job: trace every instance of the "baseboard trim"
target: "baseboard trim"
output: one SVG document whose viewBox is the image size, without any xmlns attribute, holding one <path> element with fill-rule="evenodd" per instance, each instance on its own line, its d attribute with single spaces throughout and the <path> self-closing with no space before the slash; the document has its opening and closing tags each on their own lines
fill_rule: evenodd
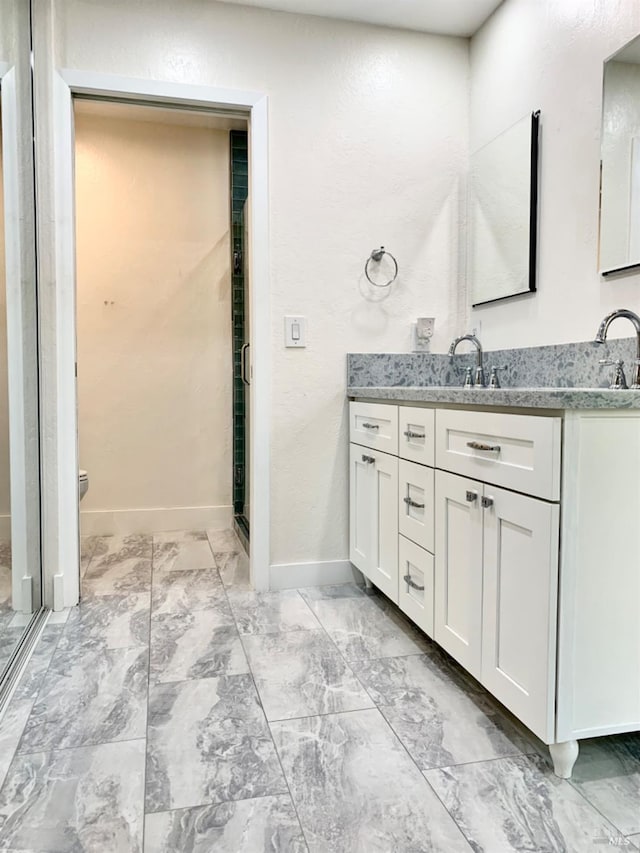
<svg viewBox="0 0 640 853">
<path fill-rule="evenodd" d="M 345 583 L 353 581 L 361 581 L 360 573 L 353 567 L 349 560 L 310 562 L 286 564 L 271 564 L 270 569 L 270 589 L 275 590 Z"/>
<path fill-rule="evenodd" d="M 11 517 L 10 513 L 5 515 L 0 515 L 0 539 L 7 540 L 11 541 Z"/>
<path fill-rule="evenodd" d="M 159 508 L 120 510 L 80 510 L 81 535 L 104 535 L 138 533 L 154 533 L 172 530 L 222 529 L 231 528 L 233 520 L 232 505 L 224 506 Z"/>
</svg>

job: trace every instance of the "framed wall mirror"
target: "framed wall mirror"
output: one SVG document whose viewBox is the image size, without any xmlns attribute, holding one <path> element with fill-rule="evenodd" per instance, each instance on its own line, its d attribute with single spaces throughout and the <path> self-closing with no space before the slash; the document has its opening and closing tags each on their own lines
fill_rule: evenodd
<svg viewBox="0 0 640 853">
<path fill-rule="evenodd" d="M 536 291 L 537 220 L 539 140 L 540 112 L 536 111 L 519 121 L 471 155 L 470 162 L 467 247 L 467 282 L 473 307 Z"/>
<path fill-rule="evenodd" d="M 600 227 L 599 270 L 605 276 L 640 269 L 640 36 L 624 47 L 604 63 L 601 148 Z"/>
<path fill-rule="evenodd" d="M 10 678 L 18 670 L 29 636 L 34 636 L 42 603 L 40 539 L 39 443 L 34 183 L 29 0 L 0 0 L 0 712 L 9 692 Z"/>
</svg>

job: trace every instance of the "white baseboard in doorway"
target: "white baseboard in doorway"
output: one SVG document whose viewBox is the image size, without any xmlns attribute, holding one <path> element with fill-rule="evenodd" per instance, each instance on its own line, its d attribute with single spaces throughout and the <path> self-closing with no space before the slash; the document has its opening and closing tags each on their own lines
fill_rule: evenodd
<svg viewBox="0 0 640 853">
<path fill-rule="evenodd" d="M 352 565 L 349 560 L 311 562 L 287 564 L 271 564 L 270 569 L 270 589 L 275 590 L 345 583 L 355 581 L 361 582 L 361 575 Z"/>
<path fill-rule="evenodd" d="M 80 510 L 81 536 L 141 533 L 154 533 L 173 530 L 189 530 L 226 529 L 232 527 L 233 515 L 232 506 L 213 506 L 133 509 L 125 510 Z"/>
<path fill-rule="evenodd" d="M 0 540 L 11 540 L 11 517 L 8 513 L 7 515 L 0 515 Z"/>
</svg>

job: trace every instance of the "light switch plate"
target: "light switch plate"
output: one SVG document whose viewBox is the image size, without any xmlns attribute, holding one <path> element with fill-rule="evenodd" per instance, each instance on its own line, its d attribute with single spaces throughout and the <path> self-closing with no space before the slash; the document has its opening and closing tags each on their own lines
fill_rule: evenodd
<svg viewBox="0 0 640 853">
<path fill-rule="evenodd" d="M 290 348 L 302 348 L 306 347 L 306 318 L 302 316 L 297 315 L 295 316 L 285 316 L 285 347 Z"/>
</svg>

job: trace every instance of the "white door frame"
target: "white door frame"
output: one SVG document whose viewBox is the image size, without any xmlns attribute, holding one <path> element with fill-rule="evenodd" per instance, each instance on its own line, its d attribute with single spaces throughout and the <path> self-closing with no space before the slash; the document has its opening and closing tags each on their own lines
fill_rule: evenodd
<svg viewBox="0 0 640 853">
<path fill-rule="evenodd" d="M 231 110 L 246 113 L 249 125 L 249 168 L 251 195 L 250 218 L 251 239 L 250 274 L 253 324 L 251 330 L 253 377 L 251 388 L 251 416 L 249 443 L 252 465 L 250 486 L 251 580 L 255 590 L 269 590 L 270 544 L 270 336 L 268 164 L 267 98 L 264 94 L 211 87 L 123 77 L 114 75 L 64 69 L 55 74 L 53 90 L 55 233 L 57 330 L 54 343 L 57 386 L 57 460 L 49 459 L 49 465 L 57 465 L 57 495 L 59 520 L 58 552 L 51 564 L 60 567 L 52 580 L 54 610 L 76 604 L 79 597 L 77 438 L 75 257 L 73 94 L 203 108 Z"/>
</svg>

